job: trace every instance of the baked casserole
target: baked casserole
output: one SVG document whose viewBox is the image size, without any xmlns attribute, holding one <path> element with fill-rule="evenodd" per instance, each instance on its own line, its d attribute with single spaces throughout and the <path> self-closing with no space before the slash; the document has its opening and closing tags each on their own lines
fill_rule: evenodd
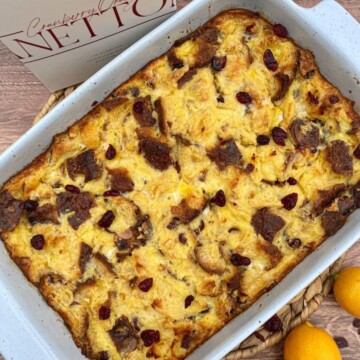
<svg viewBox="0 0 360 360">
<path fill-rule="evenodd" d="M 155 59 L 65 132 L 56 136 L 48 150 L 6 183 L 0 193 L 0 232 L 7 251 L 31 283 L 37 287 L 49 305 L 60 314 L 84 355 L 92 359 L 183 359 L 276 284 L 299 262 L 344 225 L 349 214 L 360 206 L 360 118 L 353 108 L 354 104 L 320 74 L 311 52 L 296 45 L 281 24 L 272 24 L 257 14 L 244 10 L 231 10 L 220 14 L 175 44 L 165 55 Z"/>
</svg>

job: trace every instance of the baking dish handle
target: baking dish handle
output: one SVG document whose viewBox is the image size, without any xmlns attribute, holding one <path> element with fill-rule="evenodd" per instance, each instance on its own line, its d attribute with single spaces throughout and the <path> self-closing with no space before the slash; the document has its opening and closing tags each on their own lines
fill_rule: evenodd
<svg viewBox="0 0 360 360">
<path fill-rule="evenodd" d="M 350 59 L 353 63 L 358 65 L 360 62 L 360 25 L 355 18 L 350 15 L 349 12 L 334 0 L 324 0 L 312 8 L 307 9 L 297 6 L 299 11 L 305 15 L 305 19 L 307 19 L 319 29 L 319 33 L 326 34 L 335 47 L 337 47 L 343 54 L 346 58 Z"/>
</svg>

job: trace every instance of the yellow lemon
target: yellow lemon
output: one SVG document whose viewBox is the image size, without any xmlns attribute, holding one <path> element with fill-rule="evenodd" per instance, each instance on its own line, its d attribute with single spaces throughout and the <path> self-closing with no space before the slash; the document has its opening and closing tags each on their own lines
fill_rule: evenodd
<svg viewBox="0 0 360 360">
<path fill-rule="evenodd" d="M 314 326 L 311 323 L 307 322 L 292 330 L 286 339 L 284 349 L 284 360 L 341 360 L 342 358 L 339 350 L 333 338 L 324 330 Z"/>
<path fill-rule="evenodd" d="M 334 286 L 334 293 L 336 300 L 341 307 L 350 314 L 356 318 L 360 318 L 360 267 L 351 267 L 341 270 L 336 280 Z"/>
</svg>

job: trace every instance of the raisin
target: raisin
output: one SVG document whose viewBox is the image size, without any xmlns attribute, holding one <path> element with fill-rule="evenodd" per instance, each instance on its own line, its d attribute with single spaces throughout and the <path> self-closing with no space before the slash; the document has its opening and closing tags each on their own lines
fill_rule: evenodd
<svg viewBox="0 0 360 360">
<path fill-rule="evenodd" d="M 120 192 L 117 190 L 109 190 L 103 193 L 104 198 L 105 197 L 111 197 L 120 196 Z"/>
<path fill-rule="evenodd" d="M 274 24 L 273 26 L 273 30 L 276 35 L 283 38 L 287 38 L 288 36 L 288 31 L 286 27 L 281 24 Z"/>
<path fill-rule="evenodd" d="M 114 213 L 110 210 L 106 212 L 99 221 L 98 224 L 101 228 L 106 228 L 110 227 L 112 223 L 115 218 L 115 217 Z"/>
<path fill-rule="evenodd" d="M 187 242 L 187 239 L 184 233 L 180 233 L 179 235 L 179 239 L 180 243 L 184 244 L 184 246 Z"/>
<path fill-rule="evenodd" d="M 224 97 L 220 95 L 217 97 L 217 102 L 222 103 L 226 102 L 225 101 Z"/>
<path fill-rule="evenodd" d="M 257 144 L 262 146 L 264 145 L 268 145 L 270 142 L 270 137 L 266 135 L 258 135 L 257 138 Z"/>
<path fill-rule="evenodd" d="M 191 305 L 194 300 L 194 296 L 190 295 L 186 297 L 185 302 L 185 308 L 187 308 Z"/>
<path fill-rule="evenodd" d="M 44 248 L 45 244 L 45 240 L 43 235 L 36 235 L 32 237 L 30 242 L 32 247 L 37 250 L 42 250 Z"/>
<path fill-rule="evenodd" d="M 264 327 L 267 331 L 273 333 L 282 330 L 283 326 L 281 319 L 279 318 L 277 314 L 276 314 L 268 320 L 265 324 Z"/>
<path fill-rule="evenodd" d="M 300 247 L 302 243 L 300 239 L 298 238 L 293 238 L 295 239 L 290 239 L 288 240 L 288 244 L 291 248 L 295 248 L 295 249 Z"/>
<path fill-rule="evenodd" d="M 110 160 L 114 159 L 116 155 L 116 151 L 113 145 L 110 144 L 107 150 L 105 155 L 108 160 Z"/>
<path fill-rule="evenodd" d="M 338 96 L 334 95 L 333 95 L 329 97 L 329 101 L 331 104 L 335 104 L 339 102 L 340 100 Z"/>
<path fill-rule="evenodd" d="M 148 329 L 150 330 L 146 330 L 142 331 L 140 335 L 142 340 L 143 340 L 145 346 L 148 347 L 155 343 L 159 342 L 160 340 L 160 333 L 158 332 L 160 331 Z"/>
<path fill-rule="evenodd" d="M 192 339 L 191 335 L 187 333 L 187 335 L 186 333 L 182 339 L 181 344 L 181 348 L 188 349 L 190 348 L 190 344 Z"/>
<path fill-rule="evenodd" d="M 222 57 L 214 56 L 212 60 L 212 66 L 214 69 L 215 70 L 219 72 L 220 71 L 224 69 L 226 65 L 227 59 L 227 57 L 225 56 L 220 56 Z"/>
<path fill-rule="evenodd" d="M 352 323 L 355 328 L 360 328 L 360 319 L 354 318 L 353 323 Z"/>
<path fill-rule="evenodd" d="M 223 191 L 224 190 L 219 190 L 215 195 L 210 201 L 210 203 L 214 203 L 216 205 L 220 207 L 224 207 L 226 204 L 226 197 Z"/>
<path fill-rule="evenodd" d="M 360 145 L 358 145 L 354 151 L 353 154 L 357 159 L 360 159 Z"/>
<path fill-rule="evenodd" d="M 286 131 L 283 129 L 279 127 L 274 127 L 272 130 L 272 135 L 273 139 L 276 144 L 281 146 L 285 146 L 285 140 L 288 136 Z"/>
<path fill-rule="evenodd" d="M 99 309 L 99 319 L 101 320 L 105 320 L 109 319 L 110 315 L 110 308 L 109 308 L 105 306 L 101 306 Z"/>
<path fill-rule="evenodd" d="M 69 192 L 70 193 L 76 194 L 80 194 L 81 191 L 80 190 L 77 186 L 71 185 L 66 185 L 65 188 L 65 190 Z"/>
<path fill-rule="evenodd" d="M 298 198 L 298 194 L 297 193 L 294 193 L 290 194 L 281 199 L 282 204 L 283 204 L 285 209 L 287 210 L 291 210 L 296 206 Z"/>
<path fill-rule="evenodd" d="M 237 266 L 247 266 L 251 264 L 251 260 L 248 258 L 237 253 L 233 253 L 230 258 L 230 261 L 232 265 Z"/>
<path fill-rule="evenodd" d="M 270 49 L 266 49 L 264 53 L 263 58 L 265 66 L 270 70 L 275 72 L 278 68 L 278 64 L 271 50 Z"/>
<path fill-rule="evenodd" d="M 334 337 L 334 340 L 337 345 L 339 348 L 340 349 L 347 348 L 349 345 L 347 340 L 345 339 L 347 338 L 341 337 Z"/>
<path fill-rule="evenodd" d="M 173 217 L 167 226 L 167 229 L 172 230 L 176 228 L 179 223 L 179 218 L 175 217 Z"/>
<path fill-rule="evenodd" d="M 248 163 L 245 169 L 245 171 L 248 175 L 249 174 L 254 171 L 255 167 L 253 164 L 249 163 L 249 165 Z"/>
<path fill-rule="evenodd" d="M 293 186 L 297 184 L 297 180 L 295 178 L 291 177 L 289 177 L 287 181 L 289 185 L 292 185 Z"/>
<path fill-rule="evenodd" d="M 148 292 L 149 291 L 153 284 L 153 278 L 148 278 L 140 282 L 138 286 L 140 290 L 144 292 Z"/>
<path fill-rule="evenodd" d="M 252 98 L 250 94 L 246 92 L 238 92 L 236 95 L 237 101 L 242 104 L 246 105 L 251 103 L 252 102 Z"/>
<path fill-rule="evenodd" d="M 311 103 L 315 104 L 319 104 L 319 99 L 309 91 L 308 94 L 308 98 Z"/>
<path fill-rule="evenodd" d="M 28 212 L 32 212 L 36 210 L 37 209 L 39 205 L 37 201 L 31 200 L 26 200 L 23 204 L 24 209 Z"/>
</svg>

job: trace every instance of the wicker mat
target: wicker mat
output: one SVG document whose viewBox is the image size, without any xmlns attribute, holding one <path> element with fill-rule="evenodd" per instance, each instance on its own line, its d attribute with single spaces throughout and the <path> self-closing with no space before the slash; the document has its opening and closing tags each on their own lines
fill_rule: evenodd
<svg viewBox="0 0 360 360">
<path fill-rule="evenodd" d="M 272 333 L 269 332 L 263 327 L 243 341 L 239 346 L 227 355 L 224 359 L 229 360 L 248 359 L 267 348 L 281 341 L 289 333 L 291 329 L 301 324 L 314 312 L 318 309 L 322 301 L 329 293 L 333 285 L 333 275 L 338 272 L 346 254 L 340 258 L 329 268 L 325 271 L 313 282 L 305 289 L 300 292 L 297 296 L 280 310 L 277 314 L 283 323 L 282 330 Z M 52 94 L 48 100 L 34 120 L 34 123 L 38 122 L 41 118 L 66 97 L 75 90 L 76 86 L 73 86 L 66 89 L 58 91 Z"/>
</svg>

